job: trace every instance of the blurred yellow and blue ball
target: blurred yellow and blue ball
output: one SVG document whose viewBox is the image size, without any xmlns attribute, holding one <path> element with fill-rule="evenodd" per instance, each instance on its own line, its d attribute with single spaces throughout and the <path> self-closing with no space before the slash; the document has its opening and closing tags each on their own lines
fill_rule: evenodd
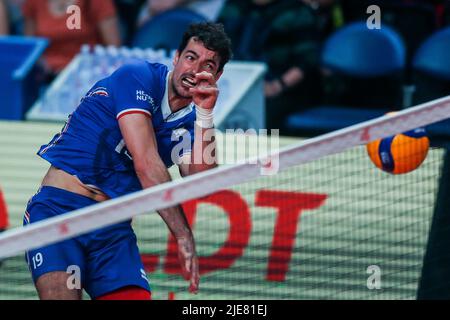
<svg viewBox="0 0 450 320">
<path fill-rule="evenodd" d="M 418 168 L 426 158 L 429 150 L 429 141 L 424 128 L 417 128 L 417 129 L 382 139 L 376 140 L 371 142 L 366 145 L 367 152 L 371 160 L 375 166 L 384 171 L 393 174 L 402 174 L 410 172 Z"/>
</svg>

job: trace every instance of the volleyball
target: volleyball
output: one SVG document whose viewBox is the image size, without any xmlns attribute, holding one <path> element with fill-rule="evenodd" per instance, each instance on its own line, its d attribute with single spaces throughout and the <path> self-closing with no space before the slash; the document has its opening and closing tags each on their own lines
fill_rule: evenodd
<svg viewBox="0 0 450 320">
<path fill-rule="evenodd" d="M 367 152 L 371 160 L 375 166 L 384 171 L 393 174 L 402 174 L 410 172 L 418 168 L 426 158 L 429 150 L 429 141 L 424 128 L 417 128 L 417 129 L 382 139 L 376 140 L 371 142 L 366 145 Z"/>
</svg>

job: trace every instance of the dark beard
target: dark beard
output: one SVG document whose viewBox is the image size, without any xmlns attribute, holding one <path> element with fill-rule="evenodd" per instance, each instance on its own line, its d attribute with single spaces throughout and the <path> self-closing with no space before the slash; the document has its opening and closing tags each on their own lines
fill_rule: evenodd
<svg viewBox="0 0 450 320">
<path fill-rule="evenodd" d="M 180 93 L 177 88 L 175 84 L 174 80 L 172 80 L 172 83 L 171 83 L 173 91 L 176 95 L 176 96 L 180 97 L 184 99 L 192 99 L 192 96 L 185 96 Z"/>
</svg>

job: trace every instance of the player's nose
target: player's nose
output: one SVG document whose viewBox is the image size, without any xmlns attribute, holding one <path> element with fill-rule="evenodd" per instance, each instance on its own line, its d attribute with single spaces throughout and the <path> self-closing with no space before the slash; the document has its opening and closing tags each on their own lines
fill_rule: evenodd
<svg viewBox="0 0 450 320">
<path fill-rule="evenodd" d="M 196 74 L 201 72 L 201 64 L 197 62 L 196 63 L 192 65 L 192 70 L 193 74 Z"/>
</svg>

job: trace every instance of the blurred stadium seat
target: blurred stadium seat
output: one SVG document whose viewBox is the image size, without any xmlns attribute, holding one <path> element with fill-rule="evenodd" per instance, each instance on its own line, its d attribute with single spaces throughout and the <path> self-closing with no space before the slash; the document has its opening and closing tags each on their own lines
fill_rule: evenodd
<svg viewBox="0 0 450 320">
<path fill-rule="evenodd" d="M 132 42 L 132 47 L 163 49 L 170 51 L 178 48 L 180 42 L 183 34 L 187 28 L 192 23 L 196 23 L 206 21 L 206 18 L 188 9 L 175 9 L 163 13 L 154 17 L 140 28 L 137 32 Z"/>
<path fill-rule="evenodd" d="M 322 56 L 322 66 L 330 70 L 333 74 L 324 78 L 325 86 L 331 85 L 331 90 L 325 92 L 324 105 L 311 108 L 294 114 L 288 117 L 286 125 L 289 133 L 296 135 L 304 135 L 311 136 L 336 130 L 380 116 L 387 112 L 401 108 L 402 91 L 405 62 L 405 48 L 399 35 L 387 26 L 380 29 L 369 30 L 365 23 L 356 22 L 340 29 L 331 36 L 324 45 Z"/>
<path fill-rule="evenodd" d="M 358 77 L 372 77 L 381 76 L 401 70 L 404 66 L 404 49 L 403 44 L 396 32 L 389 28 L 383 28 L 379 30 L 369 30 L 365 23 L 354 23 L 339 30 L 326 41 L 322 54 L 322 64 L 327 67 L 335 71 Z"/>
<path fill-rule="evenodd" d="M 420 3 L 400 3 L 397 1 L 379 1 L 382 12 L 382 22 L 395 29 L 403 38 L 407 51 L 407 62 L 411 61 L 413 54 L 425 39 L 429 37 L 436 29 L 437 19 L 435 10 L 432 4 Z"/>
<path fill-rule="evenodd" d="M 35 67 L 36 63 L 48 44 L 47 39 L 16 36 L 9 36 L 7 37 L 0 37 L 0 100 L 2 104 L 0 111 L 0 119 L 15 120 L 22 120 L 25 113 L 39 95 L 39 87 L 35 72 Z"/>
<path fill-rule="evenodd" d="M 445 96 L 450 95 L 450 60 L 448 55 L 450 51 L 450 26 L 437 32 L 427 39 L 417 51 L 413 60 L 413 66 L 414 72 L 413 77 L 415 88 L 413 99 L 415 105 L 421 103 Z M 428 127 L 429 134 L 435 137 L 435 140 L 450 140 L 450 120 L 446 120 L 432 125 Z"/>
<path fill-rule="evenodd" d="M 425 0 L 413 0 L 411 1 L 405 0 L 347 0 L 343 2 L 343 8 L 346 13 L 345 17 L 347 22 L 356 21 L 366 21 L 370 14 L 366 12 L 367 8 L 371 5 L 376 5 L 380 7 L 381 15 L 380 15 L 382 27 L 389 26 L 401 35 L 405 45 L 406 51 L 406 69 L 405 78 L 407 83 L 411 83 L 411 62 L 414 54 L 423 41 L 437 30 L 439 18 L 435 7 L 433 1 Z"/>
<path fill-rule="evenodd" d="M 450 2 L 447 2 L 444 6 L 442 16 L 442 24 L 445 26 L 449 26 L 450 24 Z"/>
<path fill-rule="evenodd" d="M 430 75 L 443 80 L 450 80 L 450 63 L 448 54 L 450 51 L 450 26 L 437 32 L 427 39 L 417 51 L 414 58 L 413 66 L 416 71 L 420 71 L 428 73 Z"/>
</svg>

